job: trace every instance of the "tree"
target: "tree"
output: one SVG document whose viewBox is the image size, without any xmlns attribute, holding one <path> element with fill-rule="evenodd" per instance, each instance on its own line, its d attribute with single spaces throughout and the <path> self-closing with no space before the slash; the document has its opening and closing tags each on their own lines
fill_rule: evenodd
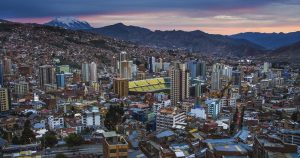
<svg viewBox="0 0 300 158">
<path fill-rule="evenodd" d="M 58 153 L 60 154 L 56 154 L 55 158 L 69 158 L 67 156 L 62 153 Z"/>
<path fill-rule="evenodd" d="M 124 112 L 123 107 L 117 106 L 111 106 L 108 111 L 105 118 L 104 123 L 105 127 L 110 130 L 115 130 L 116 126 L 117 125 L 121 123 L 122 123 Z"/>
<path fill-rule="evenodd" d="M 297 115 L 299 114 L 296 112 L 295 112 L 291 115 L 291 119 L 296 122 L 299 121 L 296 119 L 298 119 Z"/>
<path fill-rule="evenodd" d="M 31 124 L 29 120 L 26 120 L 24 125 L 24 129 L 22 133 L 21 139 L 21 143 L 24 144 L 28 144 L 32 143 L 35 139 L 35 135 L 33 131 L 31 129 Z"/>
<path fill-rule="evenodd" d="M 43 137 L 41 141 L 42 141 L 42 145 L 45 145 L 45 147 L 51 147 L 55 146 L 58 142 L 57 138 L 55 134 L 56 133 L 51 132 L 47 132 Z"/>
<path fill-rule="evenodd" d="M 84 139 L 82 138 L 83 137 L 77 134 L 70 134 L 69 136 L 64 139 L 64 140 L 67 144 L 67 145 L 71 147 L 74 146 L 80 146 L 82 143 L 83 145 Z"/>
<path fill-rule="evenodd" d="M 7 140 L 8 140 L 9 136 L 8 131 L 7 133 L 4 129 L 0 128 L 0 138 Z"/>
<path fill-rule="evenodd" d="M 15 135 L 12 139 L 12 144 L 17 145 L 21 144 L 20 139 L 16 136 Z"/>
</svg>

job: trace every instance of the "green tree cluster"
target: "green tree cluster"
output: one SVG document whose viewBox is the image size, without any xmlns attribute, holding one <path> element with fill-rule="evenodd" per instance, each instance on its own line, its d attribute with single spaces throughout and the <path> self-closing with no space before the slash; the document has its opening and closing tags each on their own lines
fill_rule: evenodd
<svg viewBox="0 0 300 158">
<path fill-rule="evenodd" d="M 110 130 L 114 130 L 116 129 L 116 125 L 120 124 L 121 122 L 122 124 L 124 112 L 123 106 L 111 106 L 106 114 L 104 122 L 105 127 Z"/>
<path fill-rule="evenodd" d="M 83 144 L 84 142 L 84 140 L 82 136 L 77 134 L 71 134 L 63 140 L 66 142 L 69 147 L 75 146 L 79 146 Z"/>
<path fill-rule="evenodd" d="M 26 120 L 24 126 L 23 132 L 22 133 L 21 140 L 20 140 L 22 144 L 30 144 L 34 142 L 36 137 L 35 136 L 34 132 L 31 129 L 31 124 L 29 120 Z"/>
</svg>

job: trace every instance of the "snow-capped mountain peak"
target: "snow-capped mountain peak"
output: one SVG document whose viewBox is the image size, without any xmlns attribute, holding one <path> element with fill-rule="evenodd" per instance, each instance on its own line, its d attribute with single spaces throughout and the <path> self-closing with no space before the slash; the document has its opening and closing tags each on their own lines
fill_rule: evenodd
<svg viewBox="0 0 300 158">
<path fill-rule="evenodd" d="M 55 18 L 49 22 L 45 23 L 45 25 L 53 26 L 58 27 L 62 27 L 67 29 L 78 30 L 86 29 L 90 29 L 92 28 L 89 23 L 85 21 L 81 21 L 77 19 L 74 17 L 57 17 Z"/>
</svg>

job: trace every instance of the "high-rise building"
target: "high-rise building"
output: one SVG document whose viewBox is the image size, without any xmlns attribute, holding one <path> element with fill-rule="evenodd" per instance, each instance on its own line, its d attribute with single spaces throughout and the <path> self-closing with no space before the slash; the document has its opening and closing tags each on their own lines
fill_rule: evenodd
<svg viewBox="0 0 300 158">
<path fill-rule="evenodd" d="M 143 80 L 146 79 L 146 73 L 141 71 L 140 70 L 137 74 L 137 78 L 135 79 L 139 80 Z"/>
<path fill-rule="evenodd" d="M 11 59 L 5 57 L 3 61 L 3 67 L 5 76 L 6 75 L 10 75 L 11 74 L 12 64 Z"/>
<path fill-rule="evenodd" d="M 206 77 L 206 63 L 203 61 L 198 61 L 197 66 L 197 71 L 196 69 L 197 73 L 196 75 L 201 77 L 203 79 L 207 78 Z"/>
<path fill-rule="evenodd" d="M 201 97 L 203 93 L 202 85 L 201 81 L 196 81 L 195 88 L 195 97 Z"/>
<path fill-rule="evenodd" d="M 133 62 L 131 61 L 124 60 L 126 61 L 122 61 L 120 65 L 120 78 L 123 78 L 131 80 L 132 78 L 132 68 Z"/>
<path fill-rule="evenodd" d="M 3 75 L 4 77 L 3 65 L 2 61 L 0 61 L 0 86 L 3 86 L 4 80 Z"/>
<path fill-rule="evenodd" d="M 90 81 L 90 77 L 89 64 L 86 62 L 85 61 L 82 65 L 81 69 L 82 81 L 83 82 L 89 82 Z"/>
<path fill-rule="evenodd" d="M 128 60 L 127 53 L 128 52 L 122 51 L 120 54 L 119 62 L 121 62 L 127 60 Z"/>
<path fill-rule="evenodd" d="M 221 110 L 221 107 L 218 100 L 214 99 L 209 99 L 211 100 L 206 100 L 205 103 L 207 105 L 208 111 L 208 116 L 213 118 L 217 118 Z"/>
<path fill-rule="evenodd" d="M 103 140 L 103 156 L 106 158 L 127 158 L 128 156 L 128 144 L 126 140 L 126 139 L 119 135 L 114 131 L 109 131 L 111 132 L 104 132 L 103 135 L 104 139 Z"/>
<path fill-rule="evenodd" d="M 113 56 L 111 61 L 111 65 L 114 73 L 118 72 L 118 66 L 119 68 L 118 64 L 119 64 L 117 59 L 116 56 Z"/>
<path fill-rule="evenodd" d="M 128 79 L 120 78 L 115 78 L 113 84 L 113 89 L 115 94 L 118 94 L 118 97 L 122 98 L 123 97 L 127 97 L 128 95 L 129 87 L 129 83 Z"/>
<path fill-rule="evenodd" d="M 8 89 L 6 88 L 1 88 L 0 86 L 0 105 L 1 107 L 0 112 L 4 112 L 9 110 L 9 98 Z"/>
<path fill-rule="evenodd" d="M 180 102 L 189 97 L 189 73 L 186 68 L 186 65 L 181 63 L 175 62 L 173 66 L 170 71 L 171 81 L 171 94 L 170 92 L 171 102 L 174 107 L 178 102 Z"/>
<path fill-rule="evenodd" d="M 17 83 L 14 85 L 14 93 L 19 99 L 19 97 L 23 97 L 25 94 L 29 92 L 29 83 L 24 81 Z"/>
<path fill-rule="evenodd" d="M 218 71 L 222 72 L 222 71 L 224 68 L 226 66 L 220 63 L 215 63 L 213 66 L 212 72 L 213 71 L 214 72 Z"/>
<path fill-rule="evenodd" d="M 163 67 L 163 59 L 161 58 L 159 58 L 157 63 L 156 64 L 156 71 L 159 71 L 157 72 L 162 71 Z"/>
<path fill-rule="evenodd" d="M 192 60 L 188 62 L 188 67 L 190 74 L 191 78 L 195 78 L 199 76 L 202 78 L 205 78 L 206 74 L 206 66 L 205 62 L 201 61 Z"/>
<path fill-rule="evenodd" d="M 238 86 L 238 88 L 241 84 L 241 72 L 237 71 L 232 71 L 232 85 L 234 86 Z"/>
<path fill-rule="evenodd" d="M 170 63 L 168 62 L 163 62 L 163 69 L 164 71 L 168 71 L 170 67 Z"/>
<path fill-rule="evenodd" d="M 61 74 L 56 74 L 56 78 L 57 88 L 64 88 L 65 86 L 65 76 L 62 72 Z"/>
<path fill-rule="evenodd" d="M 50 65 L 44 65 L 39 67 L 39 83 L 41 88 L 44 88 L 44 85 L 47 84 L 55 84 L 55 67 Z"/>
<path fill-rule="evenodd" d="M 155 61 L 155 57 L 148 57 L 148 69 L 150 73 L 151 73 L 155 72 L 156 62 Z"/>
<path fill-rule="evenodd" d="M 218 70 L 214 71 L 213 70 L 211 77 L 211 89 L 214 90 L 221 90 L 222 85 L 221 82 L 220 75 L 220 71 Z"/>
<path fill-rule="evenodd" d="M 263 72 L 266 72 L 264 73 L 268 72 L 271 65 L 269 62 L 264 62 L 263 68 Z"/>
<path fill-rule="evenodd" d="M 229 79 L 231 79 L 232 75 L 233 68 L 230 66 L 224 66 L 224 68 L 222 70 L 222 75 L 228 78 Z"/>
<path fill-rule="evenodd" d="M 95 82 L 96 82 L 98 78 L 97 75 L 97 64 L 94 62 L 93 61 L 90 65 L 90 81 Z"/>
</svg>

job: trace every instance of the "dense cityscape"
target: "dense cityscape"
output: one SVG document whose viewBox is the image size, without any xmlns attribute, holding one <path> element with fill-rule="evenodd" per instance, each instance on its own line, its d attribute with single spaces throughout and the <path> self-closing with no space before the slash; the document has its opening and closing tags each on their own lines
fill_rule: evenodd
<svg viewBox="0 0 300 158">
<path fill-rule="evenodd" d="M 68 16 L 68 18 L 57 18 L 44 24 L 15 22 L 8 20 L 0 20 L 0 158 L 149 158 L 300 158 L 300 152 L 300 37 L 299 32 L 262 34 L 261 36 L 273 38 L 273 42 L 258 45 L 252 37 L 256 33 L 250 33 L 252 38 L 247 39 L 248 33 L 229 36 L 210 34 L 198 31 L 185 32 L 180 30 L 166 31 L 153 31 L 135 26 L 128 26 L 121 23 L 100 28 L 94 28 L 87 23 Z M 273 45 L 277 42 L 286 44 Z"/>
</svg>

